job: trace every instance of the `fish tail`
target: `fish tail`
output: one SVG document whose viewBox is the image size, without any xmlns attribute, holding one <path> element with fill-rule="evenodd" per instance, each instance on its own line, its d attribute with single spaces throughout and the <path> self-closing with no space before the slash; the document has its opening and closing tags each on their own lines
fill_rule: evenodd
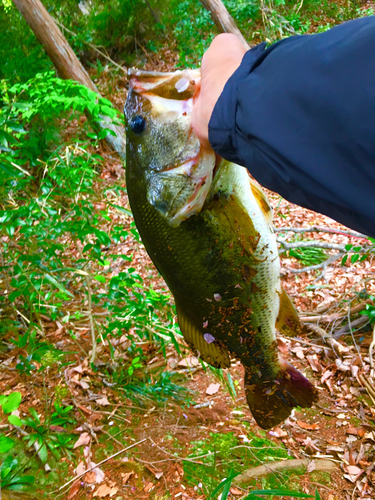
<svg viewBox="0 0 375 500">
<path fill-rule="evenodd" d="M 293 408 L 299 406 L 304 408 L 311 407 L 318 399 L 317 391 L 313 384 L 297 370 L 291 365 L 282 359 L 280 359 L 280 371 L 278 377 L 271 381 L 262 381 L 255 384 L 251 384 L 251 373 L 249 368 L 245 367 L 245 391 L 248 404 L 255 419 L 258 425 L 264 429 L 269 429 L 279 424 L 289 417 Z"/>
</svg>

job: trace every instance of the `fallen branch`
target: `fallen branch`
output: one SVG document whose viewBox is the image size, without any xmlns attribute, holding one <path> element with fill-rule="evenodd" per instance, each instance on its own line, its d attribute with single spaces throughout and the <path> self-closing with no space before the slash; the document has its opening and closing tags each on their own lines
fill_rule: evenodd
<svg viewBox="0 0 375 500">
<path fill-rule="evenodd" d="M 368 240 L 367 236 L 361 233 L 355 231 L 349 230 L 338 230 L 317 226 L 312 226 L 308 228 L 284 227 L 275 228 L 275 232 L 292 232 L 302 234 L 309 232 L 314 232 L 319 233 L 319 232 L 349 236 Z"/>
<path fill-rule="evenodd" d="M 369 322 L 369 318 L 366 316 L 361 316 L 361 317 L 353 321 L 349 324 L 349 323 L 343 327 L 333 333 L 333 338 L 337 339 L 351 331 L 353 327 L 355 328 L 364 326 Z"/>
<path fill-rule="evenodd" d="M 316 333 L 321 336 L 324 341 L 336 352 L 336 350 L 340 352 L 343 350 L 343 346 L 334 338 L 323 329 L 317 325 L 313 324 L 305 323 L 304 324 L 302 324 L 310 330 Z"/>
<path fill-rule="evenodd" d="M 315 460 L 311 459 L 294 459 L 292 460 L 285 460 L 262 465 L 251 469 L 241 474 L 234 478 L 233 483 L 238 484 L 247 482 L 255 478 L 258 478 L 279 471 L 283 471 L 297 469 L 302 467 L 306 469 L 308 468 L 310 464 L 314 464 L 314 470 L 329 472 L 333 472 L 337 466 L 330 460 L 319 459 Z"/>
<path fill-rule="evenodd" d="M 345 245 L 343 244 L 330 243 L 321 241 L 304 241 L 288 243 L 284 239 L 277 238 L 277 242 L 283 246 L 283 250 L 288 250 L 298 248 L 317 248 L 333 250 L 337 250 L 344 253 L 346 252 Z"/>
<path fill-rule="evenodd" d="M 324 323 L 330 323 L 339 319 L 346 317 L 348 311 L 346 310 L 341 313 L 336 313 L 329 315 L 304 316 L 300 316 L 300 321 L 304 322 L 313 323 L 321 322 Z M 366 309 L 366 304 L 373 301 L 369 300 L 363 303 L 359 304 L 350 309 L 350 314 L 352 315 L 362 311 Z M 329 305 L 332 306 L 332 304 Z"/>
<path fill-rule="evenodd" d="M 316 281 L 322 278 L 324 278 L 325 270 L 326 272 L 328 266 L 345 255 L 343 252 L 340 252 L 330 257 L 326 260 L 320 264 L 314 265 L 299 269 L 288 268 L 288 270 L 295 274 L 312 271 L 312 270 L 316 270 L 323 269 L 322 273 L 313 281 Z"/>
</svg>

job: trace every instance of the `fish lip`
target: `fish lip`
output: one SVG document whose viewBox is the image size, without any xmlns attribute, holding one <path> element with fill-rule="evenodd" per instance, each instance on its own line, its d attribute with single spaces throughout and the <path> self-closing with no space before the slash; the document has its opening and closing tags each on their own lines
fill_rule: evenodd
<svg viewBox="0 0 375 500">
<path fill-rule="evenodd" d="M 164 83 L 176 78 L 176 77 L 185 78 L 193 85 L 197 88 L 201 78 L 201 73 L 200 69 L 187 69 L 170 72 L 166 72 L 146 71 L 135 68 L 128 68 L 129 89 L 134 89 L 136 93 L 141 94 L 147 92 L 151 92 Z"/>
</svg>

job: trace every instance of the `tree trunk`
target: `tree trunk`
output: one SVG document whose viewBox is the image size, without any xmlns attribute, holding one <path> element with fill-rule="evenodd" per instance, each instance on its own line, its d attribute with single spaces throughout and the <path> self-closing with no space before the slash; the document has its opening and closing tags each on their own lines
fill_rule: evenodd
<svg viewBox="0 0 375 500">
<path fill-rule="evenodd" d="M 211 12 L 211 17 L 215 24 L 218 28 L 220 32 L 225 33 L 231 33 L 237 36 L 248 50 L 250 47 L 235 23 L 233 19 L 224 5 L 221 0 L 201 0 L 201 2 L 206 9 Z"/>
<path fill-rule="evenodd" d="M 42 4 L 40 0 L 12 0 L 44 48 L 54 65 L 58 73 L 61 78 L 74 80 L 86 86 L 100 95 L 97 89 L 53 19 Z M 110 123 L 109 117 L 101 117 L 102 121 L 99 124 L 100 128 L 110 129 L 115 132 L 116 137 L 109 134 L 105 139 L 109 146 L 123 158 L 125 158 L 125 133 L 123 128 Z"/>
</svg>

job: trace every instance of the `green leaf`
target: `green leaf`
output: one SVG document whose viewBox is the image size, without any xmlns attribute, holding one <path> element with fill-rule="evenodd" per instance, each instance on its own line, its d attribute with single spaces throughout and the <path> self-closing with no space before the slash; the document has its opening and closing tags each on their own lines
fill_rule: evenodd
<svg viewBox="0 0 375 500">
<path fill-rule="evenodd" d="M 14 441 L 10 438 L 6 436 L 0 436 L 0 453 L 6 453 L 11 450 L 14 446 Z"/>
<path fill-rule="evenodd" d="M 351 257 L 351 261 L 353 264 L 358 261 L 359 257 L 360 259 L 360 254 L 353 254 Z"/>
<path fill-rule="evenodd" d="M 268 490 L 255 490 L 251 492 L 250 493 L 244 500 L 255 498 L 253 497 L 257 495 L 274 496 L 285 496 L 301 498 L 314 498 L 314 496 L 297 491 L 291 490 L 272 489 Z"/>
<path fill-rule="evenodd" d="M 212 500 L 217 497 L 216 496 L 219 491 L 224 487 L 228 485 L 228 488 L 225 488 L 225 492 L 227 489 L 226 496 L 224 496 L 224 490 L 221 498 L 222 500 L 226 500 L 228 495 L 231 484 L 234 478 L 240 474 L 238 473 L 233 473 L 232 469 L 229 474 L 228 478 L 225 479 L 221 481 L 221 482 L 210 495 L 207 500 Z"/>
<path fill-rule="evenodd" d="M 35 421 L 39 424 L 40 424 L 40 420 L 38 415 L 36 411 L 33 407 L 30 407 L 29 410 L 29 412 L 32 416 Z"/>
<path fill-rule="evenodd" d="M 349 244 L 345 245 L 345 247 L 346 251 L 350 251 L 353 247 L 353 246 L 352 244 Z"/>
<path fill-rule="evenodd" d="M 47 461 L 48 456 L 48 452 L 46 444 L 45 443 L 39 448 L 38 455 L 43 463 L 46 463 Z"/>
<path fill-rule="evenodd" d="M 99 275 L 95 275 L 94 278 L 98 281 L 102 283 L 106 283 L 106 278 L 103 276 Z"/>
<path fill-rule="evenodd" d="M 20 427 L 22 426 L 22 422 L 20 418 L 18 416 L 14 415 L 10 415 L 8 418 L 8 420 L 11 424 L 15 426 Z"/>
<path fill-rule="evenodd" d="M 57 287 L 61 292 L 65 293 L 72 298 L 74 298 L 74 295 L 70 292 L 60 283 L 53 277 L 47 273 L 44 276 L 49 282 Z"/>
<path fill-rule="evenodd" d="M 7 126 L 14 131 L 18 133 L 27 133 L 26 131 L 20 123 L 14 122 L 7 122 Z"/>
<path fill-rule="evenodd" d="M 22 398 L 22 396 L 20 392 L 13 392 L 8 396 L 7 400 L 2 406 L 4 413 L 10 413 L 16 410 L 19 406 L 21 402 Z"/>
<path fill-rule="evenodd" d="M 344 255 L 343 259 L 342 257 L 341 265 L 344 266 L 348 258 L 348 254 L 347 254 L 345 255 Z"/>
</svg>

